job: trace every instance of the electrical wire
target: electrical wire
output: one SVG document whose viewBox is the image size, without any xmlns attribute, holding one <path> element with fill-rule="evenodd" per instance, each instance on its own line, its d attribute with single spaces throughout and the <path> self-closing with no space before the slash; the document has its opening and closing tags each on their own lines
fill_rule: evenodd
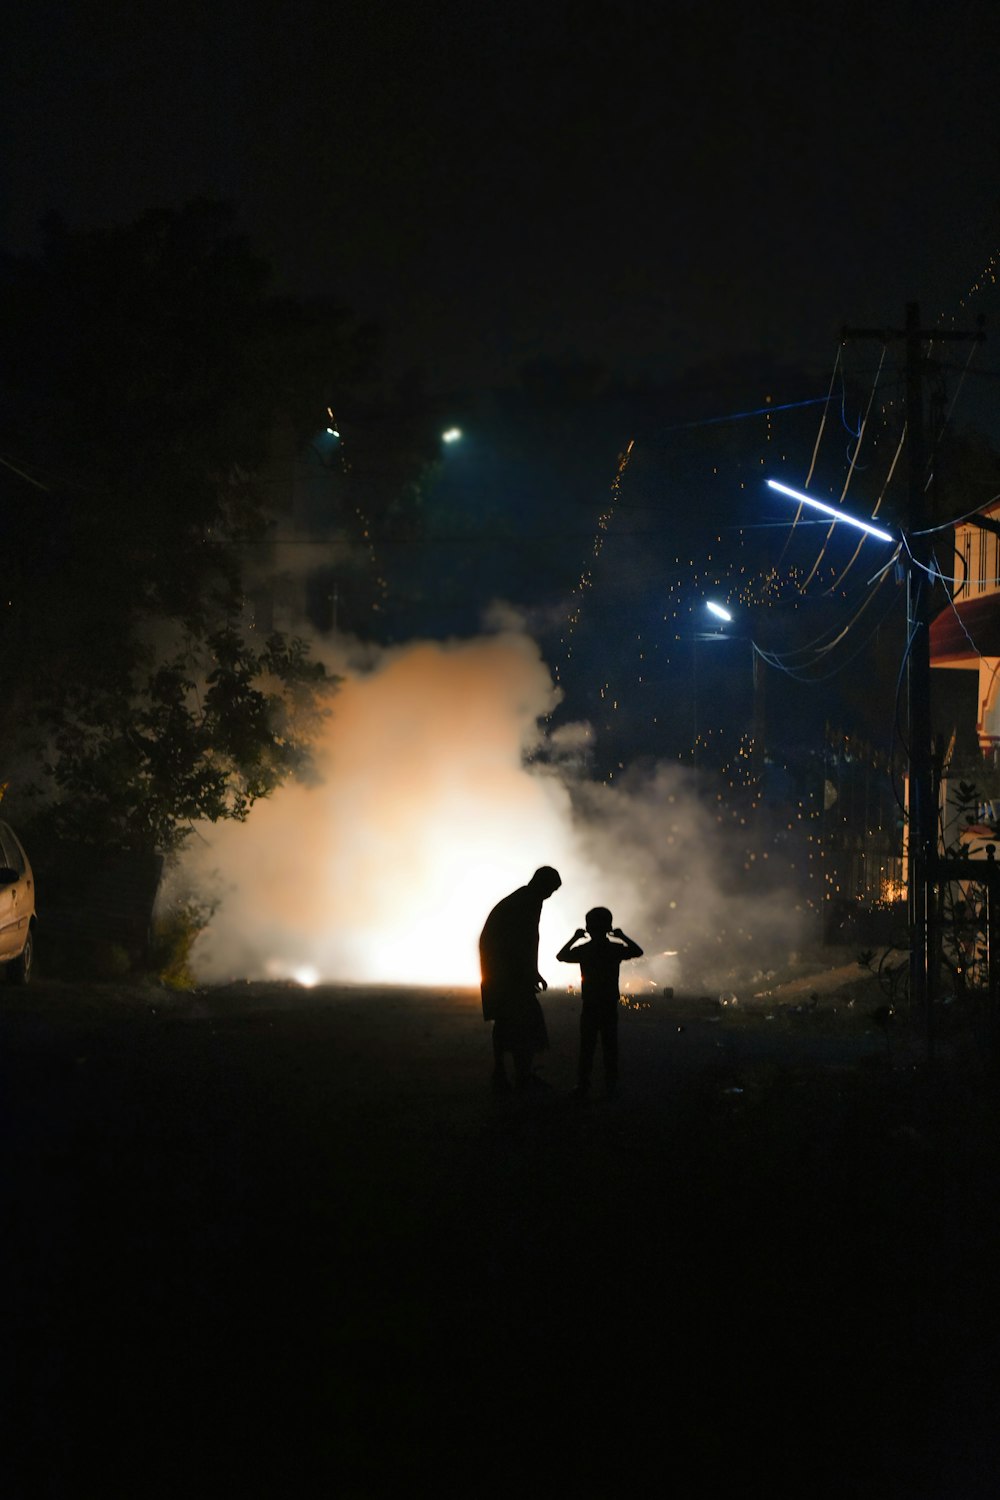
<svg viewBox="0 0 1000 1500">
<path fill-rule="evenodd" d="M 863 428 L 863 424 L 857 429 L 853 429 L 847 421 L 846 410 L 847 395 L 846 388 L 846 375 L 841 365 L 841 423 L 845 431 L 849 433 L 855 440 L 859 439 Z M 879 367 L 881 370 L 881 360 Z"/>
<path fill-rule="evenodd" d="M 784 653 L 758 651 L 762 658 L 770 665 L 801 681 L 822 681 L 840 671 L 848 662 L 853 661 L 872 637 L 867 636 L 859 649 L 829 673 L 817 675 L 810 670 L 826 658 L 851 632 L 878 596 L 882 586 L 889 574 L 887 567 L 876 585 L 865 597 L 848 622 L 837 629 L 837 634 L 830 640 L 818 637 L 806 646 Z M 891 603 L 876 625 L 875 630 L 888 618 L 892 608 Z M 795 657 L 804 656 L 812 651 L 812 660 L 793 663 Z"/>
<path fill-rule="evenodd" d="M 965 364 L 962 368 L 954 394 L 946 412 L 937 438 L 941 436 L 946 429 L 951 419 L 955 406 L 980 341 L 974 338 L 970 344 L 969 351 Z"/>
<path fill-rule="evenodd" d="M 777 412 L 792 410 L 822 404 L 827 404 L 829 400 L 829 393 L 827 397 L 819 397 L 767 406 L 724 415 L 673 424 L 659 429 L 660 432 L 668 433 L 739 421 L 761 415 L 771 415 Z"/>
<path fill-rule="evenodd" d="M 931 535 L 944 530 L 960 525 L 976 516 L 981 514 L 991 505 L 1000 500 L 1000 492 L 989 500 L 960 516 L 930 528 L 924 528 L 910 533 L 915 536 Z"/>
<path fill-rule="evenodd" d="M 813 449 L 812 458 L 803 488 L 808 489 L 815 467 L 837 376 L 841 363 L 842 345 L 838 343 L 828 390 Z M 799 522 L 804 508 L 800 501 L 791 524 L 785 544 L 775 567 L 780 568 L 795 529 Z"/>
<path fill-rule="evenodd" d="M 50 493 L 50 487 L 30 475 L 5 458 L 0 455 L 0 463 L 8 469 L 30 484 L 46 493 Z"/>
<path fill-rule="evenodd" d="M 889 617 L 896 602 L 895 597 L 869 633 L 853 652 L 840 663 L 826 672 L 818 674 L 808 674 L 801 668 L 787 668 L 778 657 L 761 650 L 754 642 L 754 650 L 766 664 L 788 676 L 794 680 L 809 684 L 827 681 L 838 675 L 854 662 L 870 644 L 874 637 Z"/>
<path fill-rule="evenodd" d="M 856 435 L 856 441 L 849 465 L 848 471 L 838 504 L 843 505 L 855 470 L 865 431 L 878 385 L 888 346 L 883 345 L 882 352 L 863 419 Z M 835 527 L 839 523 L 834 519 L 828 529 L 827 534 L 819 553 L 808 575 L 799 587 L 801 592 L 805 592 L 816 573 L 824 557 Z"/>
<path fill-rule="evenodd" d="M 904 535 L 904 540 L 911 566 L 926 574 L 932 582 L 939 581 L 946 586 L 951 585 L 955 587 L 956 593 L 968 584 L 968 575 L 960 579 L 956 576 L 944 574 L 934 554 L 934 566 L 929 566 L 915 558 Z M 1000 587 L 1000 577 L 980 579 L 981 586 L 988 584 Z"/>
<path fill-rule="evenodd" d="M 872 519 L 878 514 L 882 503 L 892 479 L 897 463 L 905 442 L 906 434 L 906 423 L 904 423 L 901 435 L 887 475 L 872 512 Z M 830 596 L 838 589 L 860 555 L 866 539 L 862 534 L 853 554 L 840 575 L 825 591 Z"/>
<path fill-rule="evenodd" d="M 897 675 L 894 698 L 893 734 L 890 739 L 890 748 L 888 760 L 892 790 L 897 805 L 905 816 L 909 816 L 905 801 L 899 794 L 894 769 L 893 741 L 897 739 L 907 761 L 910 761 L 910 748 L 908 738 L 903 729 L 900 718 L 900 703 L 904 675 L 916 636 L 918 627 L 914 626 L 909 632 Z"/>
<path fill-rule="evenodd" d="M 995 380 L 1000 380 L 1000 370 L 982 369 L 971 370 L 967 366 L 962 366 L 953 362 L 941 360 L 936 362 L 939 368 L 947 370 L 969 373 L 973 378 L 979 378 Z"/>
<path fill-rule="evenodd" d="M 865 589 L 872 591 L 864 596 L 846 626 L 830 627 L 838 632 L 833 639 L 828 639 L 829 630 L 825 631 L 803 646 L 786 653 L 775 653 L 783 660 L 790 661 L 796 656 L 804 656 L 812 652 L 814 662 L 819 661 L 842 640 L 864 613 L 872 601 L 893 567 L 900 553 L 902 544 L 899 543 L 888 560 L 865 584 Z"/>
</svg>

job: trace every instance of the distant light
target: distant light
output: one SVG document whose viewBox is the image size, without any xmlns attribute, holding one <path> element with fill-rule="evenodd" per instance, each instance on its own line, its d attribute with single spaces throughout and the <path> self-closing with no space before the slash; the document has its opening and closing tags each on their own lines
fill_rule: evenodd
<svg viewBox="0 0 1000 1500">
<path fill-rule="evenodd" d="M 812 507 L 830 516 L 835 520 L 844 522 L 883 541 L 893 542 L 897 539 L 890 533 L 873 525 L 852 516 L 812 497 L 772 479 L 768 479 L 766 484 L 774 490 L 802 503 Z"/>
<path fill-rule="evenodd" d="M 725 621 L 731 621 L 733 617 L 731 613 L 722 606 L 712 601 L 707 601 L 706 606 L 708 611 L 717 617 Z"/>
<path fill-rule="evenodd" d="M 457 427 L 452 427 L 442 432 L 442 441 L 446 443 L 453 443 L 461 438 L 462 434 L 461 430 Z"/>
<path fill-rule="evenodd" d="M 329 434 L 337 438 L 341 437 L 339 431 L 334 428 L 328 426 L 326 430 L 328 434 Z"/>
<path fill-rule="evenodd" d="M 311 965 L 304 965 L 293 970 L 291 977 L 302 986 L 308 988 L 314 987 L 319 981 L 319 971 Z"/>
</svg>

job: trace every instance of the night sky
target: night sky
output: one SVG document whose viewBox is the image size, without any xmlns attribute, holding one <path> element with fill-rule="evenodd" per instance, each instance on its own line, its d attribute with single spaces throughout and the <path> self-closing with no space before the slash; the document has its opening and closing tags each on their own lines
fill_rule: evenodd
<svg viewBox="0 0 1000 1500">
<path fill-rule="evenodd" d="M 819 544 L 804 526 L 785 552 L 785 512 L 761 491 L 776 458 L 797 483 L 804 479 L 821 414 L 816 404 L 727 427 L 717 419 L 772 404 L 815 402 L 827 394 L 842 325 L 901 326 L 907 301 L 920 301 L 925 326 L 961 327 L 998 312 L 993 256 L 1000 236 L 1000 120 L 996 92 L 1000 14 L 983 0 L 941 4 L 754 6 L 672 4 L 387 4 L 110 4 L 39 5 L 7 29 L 5 245 L 30 252 L 40 217 L 53 210 L 78 227 L 118 222 L 201 195 L 228 200 L 288 291 L 330 294 L 383 327 L 387 375 L 418 371 L 426 391 L 467 420 L 468 442 L 440 480 L 427 547 L 380 558 L 398 586 L 396 634 L 475 630 L 477 611 L 496 594 L 521 604 L 555 668 L 571 677 L 566 621 L 583 602 L 578 646 L 593 681 L 635 684 L 647 648 L 666 654 L 716 580 L 731 600 L 769 552 L 807 573 Z M 880 355 L 875 345 L 848 350 L 814 485 L 837 497 Z M 882 450 L 865 449 L 860 502 L 870 510 L 890 463 L 901 398 L 897 348 L 884 371 L 872 423 L 882 422 Z M 524 384 L 523 367 L 536 360 L 579 362 L 605 372 L 577 401 Z M 966 419 L 992 421 L 994 383 L 964 386 Z M 605 535 L 600 532 L 620 454 L 631 437 L 637 446 Z M 874 568 L 860 564 L 841 597 L 849 613 Z M 836 542 L 825 559 L 834 578 L 854 548 Z"/>
<path fill-rule="evenodd" d="M 927 317 L 951 316 L 994 250 L 998 225 L 997 11 L 989 3 L 771 6 L 611 4 L 354 4 L 161 5 L 101 1 L 23 9 L 6 31 L 6 243 L 29 248 L 39 216 L 54 209 L 76 225 L 131 219 L 145 209 L 204 194 L 235 201 L 248 231 L 293 290 L 330 292 L 386 325 L 392 361 L 422 367 L 434 388 L 500 383 L 537 354 L 591 358 L 622 371 L 672 371 L 752 351 L 826 370 L 841 324 L 899 322 L 906 299 L 920 299 Z"/>
</svg>

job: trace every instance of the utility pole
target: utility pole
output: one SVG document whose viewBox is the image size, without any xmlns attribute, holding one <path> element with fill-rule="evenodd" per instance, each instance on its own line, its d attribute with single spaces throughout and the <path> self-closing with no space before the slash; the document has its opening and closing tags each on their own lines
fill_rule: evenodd
<svg viewBox="0 0 1000 1500">
<path fill-rule="evenodd" d="M 865 338 L 904 342 L 906 359 L 906 434 L 908 498 L 903 562 L 907 570 L 907 705 L 909 784 L 908 829 L 908 898 L 910 1002 L 925 1021 L 930 1049 L 932 997 L 928 986 L 928 958 L 932 912 L 930 890 L 938 854 L 937 817 L 934 795 L 930 694 L 931 675 L 929 638 L 931 581 L 931 549 L 927 500 L 927 466 L 924 427 L 924 341 L 981 341 L 985 336 L 981 322 L 976 332 L 921 330 L 918 303 L 907 303 L 904 330 L 843 328 L 842 340 Z"/>
</svg>

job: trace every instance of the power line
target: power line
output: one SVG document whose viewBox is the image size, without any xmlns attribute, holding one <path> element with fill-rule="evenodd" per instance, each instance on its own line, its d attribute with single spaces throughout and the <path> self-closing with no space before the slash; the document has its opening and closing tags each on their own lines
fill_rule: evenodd
<svg viewBox="0 0 1000 1500">
<path fill-rule="evenodd" d="M 825 397 L 820 397 L 779 404 L 769 404 L 762 407 L 725 415 L 673 424 L 659 430 L 663 432 L 673 432 L 729 423 L 763 415 L 769 415 L 779 412 L 808 407 L 828 403 L 829 394 Z"/>
<path fill-rule="evenodd" d="M 855 469 L 885 358 L 886 349 L 884 345 L 863 419 L 856 433 L 856 442 L 851 456 L 848 471 L 840 497 L 839 503 L 842 505 L 846 497 Z M 802 592 L 805 592 L 816 573 L 825 554 L 837 522 L 832 521 L 820 551 L 809 573 L 800 587 Z M 853 557 L 845 572 L 850 568 Z"/>
</svg>

